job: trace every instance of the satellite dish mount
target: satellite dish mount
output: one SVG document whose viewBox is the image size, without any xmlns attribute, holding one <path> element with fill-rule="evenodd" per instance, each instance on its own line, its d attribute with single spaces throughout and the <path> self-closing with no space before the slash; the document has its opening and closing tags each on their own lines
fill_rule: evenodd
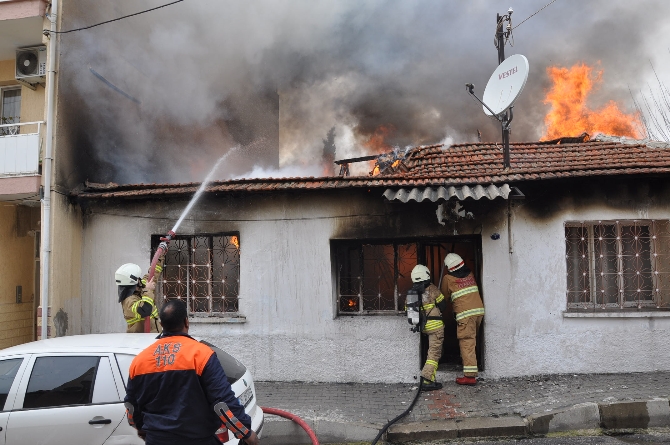
<svg viewBox="0 0 670 445">
<path fill-rule="evenodd" d="M 513 55 L 505 60 L 504 49 L 506 41 L 510 38 L 512 29 L 511 23 L 512 7 L 505 16 L 497 15 L 497 25 L 495 45 L 498 50 L 498 66 L 489 79 L 481 101 L 474 93 L 474 85 L 470 83 L 466 84 L 467 92 L 482 104 L 485 114 L 493 117 L 501 123 L 502 132 L 504 167 L 509 169 L 510 163 L 509 136 L 513 117 L 513 106 L 524 87 L 528 78 L 529 68 L 528 60 L 522 55 Z M 509 22 L 505 28 L 504 24 L 505 21 Z"/>
</svg>

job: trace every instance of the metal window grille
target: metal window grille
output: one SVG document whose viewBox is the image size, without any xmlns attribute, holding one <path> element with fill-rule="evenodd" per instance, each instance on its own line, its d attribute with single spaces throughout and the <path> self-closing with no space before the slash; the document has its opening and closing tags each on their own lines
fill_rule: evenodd
<svg viewBox="0 0 670 445">
<path fill-rule="evenodd" d="M 412 286 L 410 274 L 412 269 L 417 263 L 417 253 L 418 247 L 417 243 L 400 244 L 389 243 L 385 244 L 356 244 L 341 246 L 337 249 L 338 291 L 337 301 L 339 314 L 348 314 L 403 311 L 406 293 Z"/>
<path fill-rule="evenodd" d="M 238 234 L 178 236 L 170 244 L 160 282 L 163 299 L 181 299 L 186 301 L 190 313 L 213 314 L 239 312 L 240 239 Z"/>
<path fill-rule="evenodd" d="M 569 222 L 565 224 L 567 275 L 567 309 L 670 308 L 670 222 L 665 220 L 626 220 L 624 221 L 601 221 Z"/>
</svg>

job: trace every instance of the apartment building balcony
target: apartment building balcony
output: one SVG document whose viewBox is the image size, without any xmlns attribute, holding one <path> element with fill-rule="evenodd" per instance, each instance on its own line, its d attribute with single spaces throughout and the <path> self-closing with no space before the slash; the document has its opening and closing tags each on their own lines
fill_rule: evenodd
<svg viewBox="0 0 670 445">
<path fill-rule="evenodd" d="M 41 145 L 41 136 L 44 122 L 28 122 L 22 123 L 0 125 L 0 201 L 33 200 L 38 200 L 41 181 L 40 161 Z"/>
<path fill-rule="evenodd" d="M 13 57 L 15 49 L 19 47 L 40 44 L 42 40 L 42 31 L 44 27 L 43 19 L 47 2 L 40 0 L 0 0 L 0 24 L 2 39 L 0 39 L 0 60 L 8 59 Z"/>
</svg>

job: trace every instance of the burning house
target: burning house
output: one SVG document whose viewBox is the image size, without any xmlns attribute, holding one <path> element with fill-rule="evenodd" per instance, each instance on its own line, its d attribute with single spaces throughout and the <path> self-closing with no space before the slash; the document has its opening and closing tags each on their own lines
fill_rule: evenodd
<svg viewBox="0 0 670 445">
<path fill-rule="evenodd" d="M 537 74 L 517 103 L 514 139 L 541 142 L 511 143 L 510 168 L 504 169 L 500 145 L 497 130 L 482 113 L 470 112 L 462 80 L 463 69 L 474 71 L 472 82 L 481 85 L 490 69 L 471 55 L 492 49 L 477 25 L 490 19 L 490 5 L 435 1 L 409 2 L 393 8 L 378 2 L 267 2 L 261 7 L 240 2 L 184 2 L 136 16 L 156 2 L 102 2 L 70 0 L 51 11 L 43 1 L 8 0 L 0 10 L 34 5 L 29 35 L 2 49 L 0 85 L 3 119 L 15 114 L 18 91 L 21 98 L 20 134 L 0 135 L 7 143 L 32 134 L 31 169 L 15 169 L 0 175 L 3 184 L 24 182 L 20 195 L 6 187 L 0 195 L 5 297 L 6 345 L 31 340 L 43 319 L 49 336 L 122 331 L 125 327 L 115 295 L 113 272 L 125 261 L 147 266 L 161 238 L 181 215 L 213 161 L 231 152 L 218 178 L 244 178 L 212 181 L 172 241 L 159 290 L 161 301 L 178 297 L 188 302 L 193 334 L 224 344 L 234 338 L 246 346 L 237 353 L 259 380 L 382 382 L 413 381 L 426 350 L 419 335 L 410 332 L 403 310 L 413 265 L 426 264 L 437 278 L 445 254 L 457 252 L 475 273 L 487 309 L 478 353 L 484 376 L 497 377 L 556 372 L 620 372 L 670 368 L 664 340 L 670 330 L 670 230 L 668 146 L 658 143 L 569 135 L 605 133 L 640 137 L 638 116 L 620 112 L 615 103 L 589 110 L 585 99 L 601 74 L 585 65 L 548 69 L 550 86 Z M 555 19 L 540 14 L 520 28 L 534 44 L 525 53 L 536 67 L 575 62 L 573 55 L 618 66 L 622 78 L 638 79 L 643 71 L 622 66 L 619 55 L 637 53 L 644 44 L 633 35 L 640 26 L 660 29 L 658 8 L 638 8 L 637 14 L 622 14 L 603 0 L 574 7 L 553 5 L 567 27 L 545 26 Z M 43 136 L 45 89 L 22 86 L 14 74 L 17 42 L 22 46 L 47 46 L 54 51 L 54 107 L 49 138 Z M 439 372 L 457 372 L 460 362 L 453 317 L 445 314 L 446 338 Z M 41 176 L 47 140 L 54 145 L 53 169 Z M 43 35 L 45 11 L 57 19 L 58 34 Z M 614 56 L 602 52 L 611 40 L 609 18 L 617 22 Z M 40 203 L 40 186 L 51 185 L 50 207 Z M 607 97 L 629 97 L 627 87 L 608 90 Z M 23 21 L 7 21 L 20 36 Z M 565 49 L 555 45 L 561 31 Z"/>
<path fill-rule="evenodd" d="M 218 181 L 211 183 L 170 248 L 162 289 L 162 298 L 181 298 L 189 302 L 193 334 L 225 343 L 233 338 L 246 346 L 240 355 L 261 380 L 382 382 L 413 381 L 423 353 L 419 336 L 410 332 L 403 312 L 405 295 L 411 284 L 409 273 L 416 263 L 426 264 L 438 278 L 442 259 L 449 251 L 460 254 L 478 279 L 486 309 L 479 355 L 484 376 L 497 377 L 552 373 L 599 373 L 670 369 L 664 338 L 670 331 L 670 216 L 669 145 L 583 135 L 540 142 L 511 144 L 511 168 L 503 169 L 501 148 L 495 143 L 419 146 L 391 162 L 382 158 L 380 173 L 373 176 L 340 176 Z M 177 218 L 198 184 L 101 185 L 91 183 L 74 197 L 83 210 L 82 291 L 82 331 L 107 332 L 124 329 L 114 299 L 99 296 L 114 293 L 113 283 L 100 270 L 113 271 L 120 257 L 146 265 L 161 236 Z M 440 371 L 457 371 L 460 360 L 453 316 L 445 313 L 446 335 Z M 108 234 L 124 234 L 122 244 Z"/>
</svg>

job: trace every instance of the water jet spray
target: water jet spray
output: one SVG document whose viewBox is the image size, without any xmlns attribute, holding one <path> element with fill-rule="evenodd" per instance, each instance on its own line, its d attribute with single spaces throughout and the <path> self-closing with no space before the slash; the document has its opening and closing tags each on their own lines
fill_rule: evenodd
<svg viewBox="0 0 670 445">
<path fill-rule="evenodd" d="M 240 147 L 236 146 L 231 149 L 218 160 L 207 175 L 194 195 L 171 230 L 165 236 L 160 238 L 161 242 L 158 247 L 152 259 L 148 274 L 148 282 L 150 282 L 154 277 L 156 266 L 159 260 L 167 251 L 169 242 L 176 236 L 176 232 L 185 218 L 189 213 L 204 191 L 219 166 L 232 152 L 236 151 Z M 144 331 L 146 333 L 150 332 L 150 316 L 145 318 Z"/>
</svg>

